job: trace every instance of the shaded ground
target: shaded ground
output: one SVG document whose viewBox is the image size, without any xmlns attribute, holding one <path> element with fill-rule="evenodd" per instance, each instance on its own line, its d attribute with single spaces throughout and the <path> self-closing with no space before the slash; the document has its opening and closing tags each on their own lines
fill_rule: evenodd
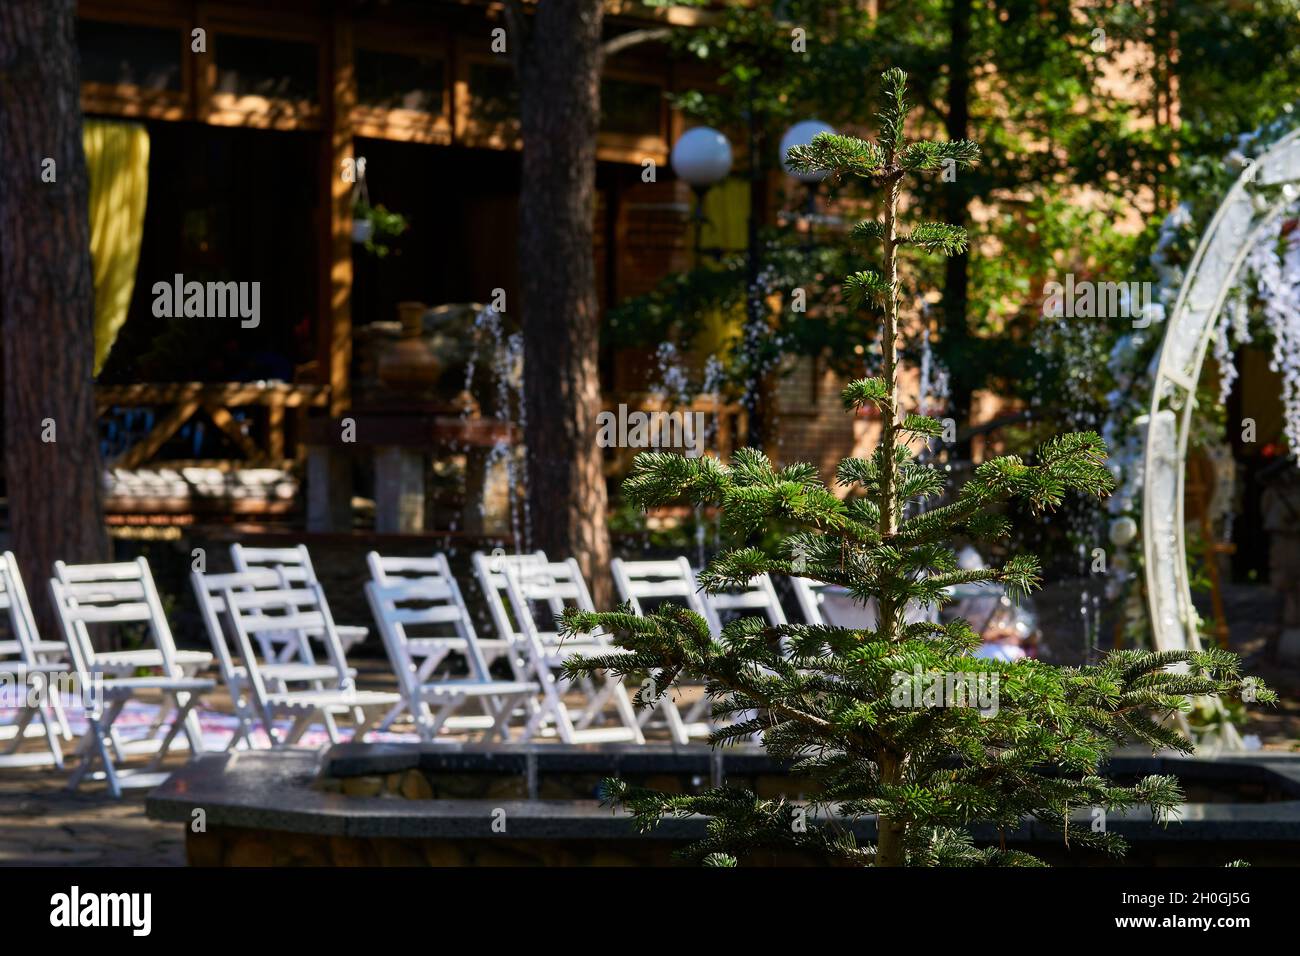
<svg viewBox="0 0 1300 956">
<path fill-rule="evenodd" d="M 71 794 L 66 788 L 66 776 L 48 769 L 0 769 L 0 865 L 89 866 L 184 866 L 184 837 L 180 826 L 157 824 L 144 816 L 145 790 L 128 791 L 121 801 L 110 800 L 99 786 Z"/>
</svg>

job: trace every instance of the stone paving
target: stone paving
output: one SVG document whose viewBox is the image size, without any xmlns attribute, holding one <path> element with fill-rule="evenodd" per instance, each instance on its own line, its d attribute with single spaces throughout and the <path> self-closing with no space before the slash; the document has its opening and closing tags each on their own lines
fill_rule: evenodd
<svg viewBox="0 0 1300 956">
<path fill-rule="evenodd" d="M 176 825 L 165 825 L 146 819 L 144 812 L 145 789 L 126 791 L 122 801 L 111 800 L 100 785 L 90 784 L 76 794 L 66 789 L 67 775 L 48 768 L 0 768 L 0 865 L 85 866 L 179 866 L 185 863 L 183 831 Z M 180 766 L 179 756 L 170 765 Z"/>
</svg>

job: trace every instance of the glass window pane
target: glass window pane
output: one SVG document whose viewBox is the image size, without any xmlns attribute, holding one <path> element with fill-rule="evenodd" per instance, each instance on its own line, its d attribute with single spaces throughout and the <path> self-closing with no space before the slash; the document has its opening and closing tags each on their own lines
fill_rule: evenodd
<svg viewBox="0 0 1300 956">
<path fill-rule="evenodd" d="M 433 56 L 404 54 L 367 50 L 358 48 L 355 52 L 358 104 L 364 107 L 382 109 L 402 109 L 441 114 L 443 107 L 444 83 L 444 64 L 441 58 Z"/>
<path fill-rule="evenodd" d="M 80 59 L 81 79 L 85 82 L 132 85 L 151 90 L 182 90 L 180 32 L 170 29 L 79 19 L 76 30 Z"/>
<path fill-rule="evenodd" d="M 276 99 L 318 101 L 317 48 L 314 44 L 229 34 L 218 34 L 214 50 L 217 69 L 216 92 L 241 96 L 257 96 Z"/>
<path fill-rule="evenodd" d="M 500 124 L 517 121 L 519 115 L 517 90 L 514 73 L 511 68 L 472 62 L 469 69 L 470 119 L 477 123 Z"/>
</svg>

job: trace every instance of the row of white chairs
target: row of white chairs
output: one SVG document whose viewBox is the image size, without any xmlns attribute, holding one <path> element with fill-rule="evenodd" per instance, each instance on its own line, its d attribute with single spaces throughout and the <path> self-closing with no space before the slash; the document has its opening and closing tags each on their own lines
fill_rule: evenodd
<svg viewBox="0 0 1300 956">
<path fill-rule="evenodd" d="M 443 730 L 481 731 L 484 739 L 512 739 L 517 723 L 522 740 L 552 737 L 567 743 L 644 742 L 644 728 L 657 719 L 679 744 L 710 732 L 707 697 L 701 697 L 684 715 L 670 696 L 638 715 L 620 678 L 600 674 L 566 686 L 560 669 L 573 656 L 621 653 L 603 632 L 560 640 L 555 623 L 565 606 L 595 609 L 576 560 L 550 561 L 545 554 L 472 556 L 473 571 L 497 635 L 481 639 L 445 555 L 400 558 L 369 553 L 365 594 L 399 685 L 397 692 L 358 689 L 346 654 L 369 630 L 336 624 L 306 548 L 249 548 L 234 544 L 231 573 L 192 572 L 192 583 L 213 653 L 177 650 L 146 560 L 94 565 L 56 563 L 49 587 L 65 640 L 40 641 L 16 561 L 7 551 L 0 562 L 0 608 L 8 611 L 12 640 L 0 642 L 0 674 L 30 680 L 40 674 L 75 673 L 78 686 L 94 692 L 71 786 L 87 778 L 102 779 L 115 797 L 124 785 L 155 783 L 160 760 L 175 747 L 203 751 L 202 733 L 194 709 L 200 695 L 215 690 L 215 681 L 198 675 L 214 663 L 231 696 L 236 726 L 229 748 L 255 746 L 259 727 L 273 747 L 294 746 L 317 720 L 332 742 L 340 739 L 336 719 L 346 715 L 354 721 L 353 740 L 409 716 L 423 740 L 435 741 Z M 728 612 L 761 613 L 773 625 L 787 621 L 772 582 L 765 574 L 736 594 L 704 595 L 687 560 L 612 562 L 618 598 L 644 614 L 663 601 L 683 602 L 718 630 Z M 57 693 L 20 703 L 7 760 L 31 761 L 34 755 L 13 753 L 24 738 L 44 735 L 52 764 L 63 766 L 61 740 L 71 739 L 67 715 Z M 125 651 L 97 651 L 89 631 L 94 624 L 143 623 L 152 647 Z M 130 700 L 164 701 L 144 738 L 126 742 L 115 725 Z M 807 621 L 821 623 L 816 594 L 808 581 L 793 579 L 796 599 Z M 155 760 L 140 771 L 122 766 L 128 754 L 152 750 Z M 464 676 L 449 676 L 443 666 L 452 654 L 464 660 Z M 510 676 L 497 678 L 490 669 L 499 662 Z"/>
</svg>

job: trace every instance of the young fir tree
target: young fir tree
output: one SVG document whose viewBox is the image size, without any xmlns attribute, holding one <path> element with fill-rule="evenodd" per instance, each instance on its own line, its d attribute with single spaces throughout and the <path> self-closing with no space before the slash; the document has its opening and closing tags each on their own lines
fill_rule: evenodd
<svg viewBox="0 0 1300 956">
<path fill-rule="evenodd" d="M 599 669 L 627 676 L 649 673 L 637 701 L 647 707 L 684 675 L 706 679 L 715 717 L 714 746 L 760 736 L 769 754 L 789 760 L 811 796 L 807 807 L 726 787 L 694 795 L 666 795 L 606 780 L 607 795 L 649 828 L 666 815 L 708 815 L 708 835 L 685 852 L 707 864 L 732 865 L 749 850 L 797 848 L 828 860 L 877 866 L 1036 863 L 1028 854 L 974 846 L 968 828 L 982 822 L 1013 830 L 1028 816 L 1062 829 L 1067 840 L 1121 853 L 1122 839 L 1086 824 L 1069 828 L 1071 812 L 1147 805 L 1159 819 L 1182 800 L 1175 778 L 1152 775 L 1129 787 L 1107 781 L 1099 768 L 1114 745 L 1131 739 L 1185 753 L 1192 747 L 1171 721 L 1191 696 L 1228 694 L 1242 689 L 1237 658 L 1217 648 L 1199 652 L 1114 651 L 1095 667 L 1057 667 L 1029 658 L 1007 663 L 970 656 L 982 641 L 965 621 L 906 623 L 909 607 L 945 604 L 947 587 L 978 582 L 1002 585 L 1014 597 L 1039 584 L 1038 560 L 1017 554 L 995 569 L 959 570 L 949 540 L 958 535 L 977 541 L 1007 537 L 1010 527 L 997 506 L 1015 499 L 1040 512 L 1058 507 L 1067 491 L 1103 496 L 1111 487 L 1103 443 L 1094 432 L 1064 434 L 1042 445 L 1030 463 L 1009 454 L 982 463 L 951 501 L 923 512 L 908 507 L 945 491 L 944 474 L 918 459 L 910 443 L 940 437 L 940 421 L 900 411 L 897 386 L 898 251 L 904 245 L 947 256 L 966 250 L 965 230 L 941 223 L 922 223 L 900 232 L 896 214 L 907 174 L 973 165 L 979 150 L 973 142 L 904 142 L 905 73 L 886 72 L 878 143 L 827 133 L 789 153 L 795 168 L 862 178 L 886 191 L 882 218 L 858 224 L 856 234 L 881 248 L 881 268 L 845 278 L 848 299 L 881 313 L 883 375 L 854 382 L 843 391 L 846 408 L 876 407 L 883 423 L 880 443 L 871 458 L 842 460 L 835 479 L 853 492 L 843 501 L 824 486 L 813 466 L 799 463 L 777 471 L 759 450 L 741 449 L 728 467 L 714 458 L 643 452 L 622 488 L 643 509 L 681 500 L 720 507 L 724 530 L 744 542 L 771 522 L 798 528 L 773 553 L 751 546 L 722 552 L 699 576 L 710 592 L 733 588 L 764 572 L 793 574 L 844 587 L 859 601 L 874 601 L 879 623 L 875 630 L 793 624 L 775 628 L 755 616 L 732 621 L 714 638 L 705 620 L 685 608 L 667 607 L 641 618 L 625 606 L 612 613 L 568 612 L 565 633 L 606 629 L 625 653 L 569 662 L 572 678 Z M 876 844 L 863 846 L 836 819 L 876 814 Z M 994 708 L 959 699 L 972 681 L 996 693 Z M 1253 683 L 1254 700 L 1272 701 L 1272 692 Z"/>
</svg>

